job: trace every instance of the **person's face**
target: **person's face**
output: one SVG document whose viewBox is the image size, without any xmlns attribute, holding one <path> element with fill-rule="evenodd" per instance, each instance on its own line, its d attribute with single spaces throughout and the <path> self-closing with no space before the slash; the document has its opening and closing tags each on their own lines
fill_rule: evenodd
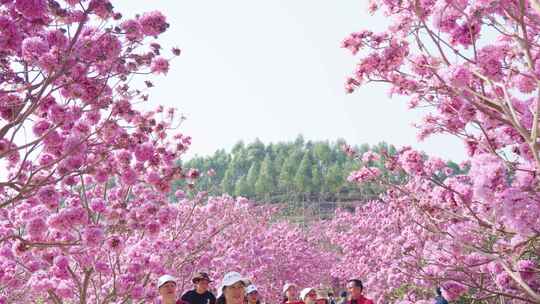
<svg viewBox="0 0 540 304">
<path fill-rule="evenodd" d="M 317 295 L 315 291 L 313 290 L 311 290 L 306 296 L 304 300 L 305 303 L 308 304 L 314 304 L 316 303 L 316 299 Z"/>
<path fill-rule="evenodd" d="M 255 303 L 258 299 L 258 292 L 256 291 L 254 291 L 250 293 L 247 296 L 247 298 L 248 302 L 253 303 Z"/>
<path fill-rule="evenodd" d="M 297 296 L 297 290 L 295 286 L 291 286 L 287 289 L 286 293 L 286 297 L 290 300 L 295 299 Z"/>
<path fill-rule="evenodd" d="M 175 282 L 167 282 L 160 287 L 159 288 L 159 293 L 161 297 L 165 298 L 174 297 L 176 294 L 176 286 Z"/>
<path fill-rule="evenodd" d="M 355 282 L 349 282 L 347 285 L 347 289 L 349 294 L 351 295 L 352 299 L 358 299 L 362 293 L 362 289 L 363 288 L 356 286 Z"/>
<path fill-rule="evenodd" d="M 244 285 L 242 282 L 238 282 L 230 286 L 225 287 L 224 290 L 224 294 L 226 301 L 227 304 L 242 304 L 244 301 L 245 290 L 244 289 Z"/>
<path fill-rule="evenodd" d="M 196 288 L 200 291 L 204 292 L 208 290 L 209 288 L 209 281 L 204 279 L 201 279 L 196 282 Z"/>
</svg>

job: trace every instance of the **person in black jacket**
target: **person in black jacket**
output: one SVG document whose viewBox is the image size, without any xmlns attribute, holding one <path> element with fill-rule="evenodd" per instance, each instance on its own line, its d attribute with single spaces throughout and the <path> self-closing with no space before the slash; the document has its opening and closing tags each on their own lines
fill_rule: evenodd
<svg viewBox="0 0 540 304">
<path fill-rule="evenodd" d="M 184 301 L 190 304 L 215 304 L 216 300 L 215 296 L 209 291 L 209 284 L 213 281 L 209 277 L 207 273 L 203 272 L 198 272 L 192 279 L 192 281 L 195 285 L 195 289 L 188 291 L 180 298 Z"/>
</svg>

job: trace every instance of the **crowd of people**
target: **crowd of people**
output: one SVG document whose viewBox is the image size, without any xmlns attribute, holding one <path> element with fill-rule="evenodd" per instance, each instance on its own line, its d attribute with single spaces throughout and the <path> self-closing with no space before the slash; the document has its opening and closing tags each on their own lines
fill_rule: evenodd
<svg viewBox="0 0 540 304">
<path fill-rule="evenodd" d="M 199 272 L 191 279 L 194 285 L 194 289 L 187 291 L 180 297 L 178 297 L 176 278 L 170 275 L 164 275 L 159 278 L 157 284 L 159 296 L 156 304 L 254 304 L 269 303 L 262 299 L 254 282 L 244 277 L 239 272 L 230 272 L 225 274 L 217 287 L 217 298 L 210 290 L 210 284 L 212 281 L 207 273 Z M 325 293 L 313 287 L 305 287 L 299 291 L 299 287 L 293 283 L 287 283 L 283 286 L 282 293 L 282 300 L 280 304 L 373 304 L 373 301 L 367 298 L 363 294 L 364 288 L 361 280 L 357 279 L 352 279 L 347 282 L 347 291 L 342 292 L 339 299 L 335 299 L 333 292 Z"/>
</svg>

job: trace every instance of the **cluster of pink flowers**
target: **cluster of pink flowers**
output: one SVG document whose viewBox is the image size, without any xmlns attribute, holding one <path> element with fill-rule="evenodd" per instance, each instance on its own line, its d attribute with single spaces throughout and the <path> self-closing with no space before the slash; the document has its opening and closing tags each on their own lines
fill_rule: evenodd
<svg viewBox="0 0 540 304">
<path fill-rule="evenodd" d="M 146 35 L 151 36 L 156 36 L 166 31 L 169 26 L 164 15 L 158 11 L 149 12 L 145 13 L 140 17 L 139 22 L 142 28 L 142 32 Z"/>
<path fill-rule="evenodd" d="M 72 1 L 19 0 L 3 1 L 0 10 L 0 73 L 0 172 L 0 294 L 0 302 L 28 302 L 51 297 L 64 301 L 93 302 L 82 293 L 76 291 L 77 282 L 84 280 L 84 269 L 91 270 L 92 275 L 110 275 L 91 294 L 106 297 L 115 283 L 124 293 L 113 296 L 129 298 L 131 293 L 139 295 L 145 288 L 128 284 L 143 282 L 142 277 L 119 275 L 114 265 L 128 265 L 127 261 L 141 264 L 150 258 L 146 255 L 137 257 L 137 246 L 150 246 L 144 235 L 155 237 L 173 218 L 172 212 L 137 213 L 144 200 L 152 201 L 156 210 L 169 199 L 163 195 L 169 192 L 174 180 L 187 177 L 176 162 L 190 145 L 190 138 L 174 130 L 178 118 L 174 111 L 159 107 L 154 111 L 141 111 L 135 104 L 149 97 L 129 82 L 132 76 L 149 73 L 167 73 L 170 61 L 159 57 L 159 45 L 153 42 L 150 49 L 144 48 L 146 36 L 158 36 L 168 28 L 164 15 L 158 12 L 148 13 L 134 19 L 124 20 L 108 0 Z M 23 135 L 23 128 L 28 128 L 32 131 Z M 143 184 L 146 176 L 152 183 Z M 192 172 L 188 178 L 197 178 Z"/>
<path fill-rule="evenodd" d="M 351 172 L 347 179 L 349 182 L 362 183 L 374 180 L 378 178 L 381 174 L 381 172 L 379 168 L 375 167 L 364 167 L 357 171 L 355 171 Z"/>
</svg>

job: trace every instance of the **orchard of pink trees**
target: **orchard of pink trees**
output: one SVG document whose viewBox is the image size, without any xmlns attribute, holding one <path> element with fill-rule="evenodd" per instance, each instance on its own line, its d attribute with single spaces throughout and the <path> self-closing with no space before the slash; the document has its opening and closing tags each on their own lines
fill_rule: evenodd
<svg viewBox="0 0 540 304">
<path fill-rule="evenodd" d="M 408 96 L 410 107 L 431 109 L 419 126 L 419 140 L 440 132 L 463 139 L 469 158 L 456 173 L 444 161 L 405 147 L 396 156 L 348 153 L 363 165 L 348 177 L 352 183 L 383 183 L 390 189 L 378 200 L 359 207 L 353 214 L 340 210 L 331 221 L 315 224 L 306 230 L 284 221 L 274 221 L 275 209 L 255 206 L 242 198 L 212 197 L 186 189 L 171 194 L 171 182 L 182 178 L 194 184 L 200 172 L 177 165 L 192 141 L 178 130 L 182 120 L 174 109 L 163 108 L 149 98 L 150 74 L 167 75 L 171 58 L 180 55 L 180 49 L 163 50 L 157 39 L 171 23 L 160 11 L 147 12 L 131 18 L 116 11 L 109 0 L 0 0 L 0 303 L 147 303 L 157 297 L 155 278 L 165 273 L 177 276 L 184 290 L 189 288 L 191 274 L 206 268 L 215 279 L 228 271 L 239 271 L 254 281 L 268 302 L 277 302 L 282 284 L 291 281 L 306 287 L 357 277 L 364 280 L 367 295 L 382 303 L 431 302 L 435 287 L 440 286 L 446 299 L 466 303 L 540 303 L 540 200 L 539 191 L 540 39 L 540 3 L 536 0 L 370 0 L 369 10 L 387 17 L 392 24 L 380 34 L 367 29 L 350 35 L 342 44 L 360 59 L 345 87 L 349 93 L 373 82 L 387 84 L 391 94 Z M 408 177 L 399 185 L 381 176 L 381 166 Z M 153 111 L 142 111 L 140 104 L 155 103 Z"/>
<path fill-rule="evenodd" d="M 477 303 L 540 303 L 540 198 L 538 194 L 540 166 L 539 148 L 540 82 L 540 3 L 536 0 L 495 0 L 469 1 L 431 0 L 375 1 L 369 3 L 369 11 L 382 13 L 392 21 L 385 32 L 374 33 L 368 29 L 352 34 L 343 42 L 343 46 L 359 56 L 359 63 L 345 86 L 350 93 L 369 83 L 376 82 L 387 83 L 392 95 L 408 96 L 410 108 L 428 107 L 429 112 L 419 124 L 419 140 L 438 133 L 448 134 L 462 138 L 470 158 L 462 164 L 465 174 L 454 173 L 442 160 L 424 155 L 410 148 L 404 148 L 395 156 L 379 155 L 387 169 L 406 173 L 409 177 L 405 183 L 391 186 L 380 202 L 374 202 L 360 208 L 353 214 L 340 213 L 335 218 L 329 234 L 343 250 L 342 262 L 333 274 L 342 278 L 363 274 L 373 295 L 382 301 L 415 302 L 429 298 L 436 286 L 442 286 L 444 296 L 450 301 L 459 299 Z M 364 168 L 351 174 L 350 180 L 356 182 L 389 182 L 379 178 L 376 155 L 360 159 Z"/>
<path fill-rule="evenodd" d="M 20 0 L 1 1 L 0 15 L 0 303 L 26 303 L 40 301 L 55 303 L 101 303 L 150 302 L 157 296 L 156 278 L 165 273 L 176 275 L 183 283 L 189 281 L 193 272 L 201 268 L 210 269 L 216 277 L 234 268 L 256 280 L 267 298 L 276 298 L 283 283 L 293 277 L 292 270 L 303 264 L 313 266 L 316 272 L 294 273 L 295 281 L 302 284 L 314 284 L 323 280 L 333 255 L 317 249 L 317 243 L 302 231 L 286 223 L 270 223 L 272 211 L 255 207 L 241 199 L 236 200 L 229 197 L 209 198 L 203 193 L 171 193 L 171 182 L 182 178 L 193 184 L 199 174 L 196 170 L 183 170 L 177 162 L 189 146 L 191 139 L 177 131 L 181 120 L 174 110 L 156 106 L 154 111 L 142 111 L 138 105 L 149 102 L 147 90 L 154 85 L 145 77 L 150 74 L 167 74 L 171 57 L 181 55 L 178 48 L 165 52 L 155 39 L 170 27 L 165 16 L 155 10 L 130 19 L 125 17 L 107 0 L 73 1 Z M 132 86 L 134 78 L 145 87 Z"/>
</svg>

